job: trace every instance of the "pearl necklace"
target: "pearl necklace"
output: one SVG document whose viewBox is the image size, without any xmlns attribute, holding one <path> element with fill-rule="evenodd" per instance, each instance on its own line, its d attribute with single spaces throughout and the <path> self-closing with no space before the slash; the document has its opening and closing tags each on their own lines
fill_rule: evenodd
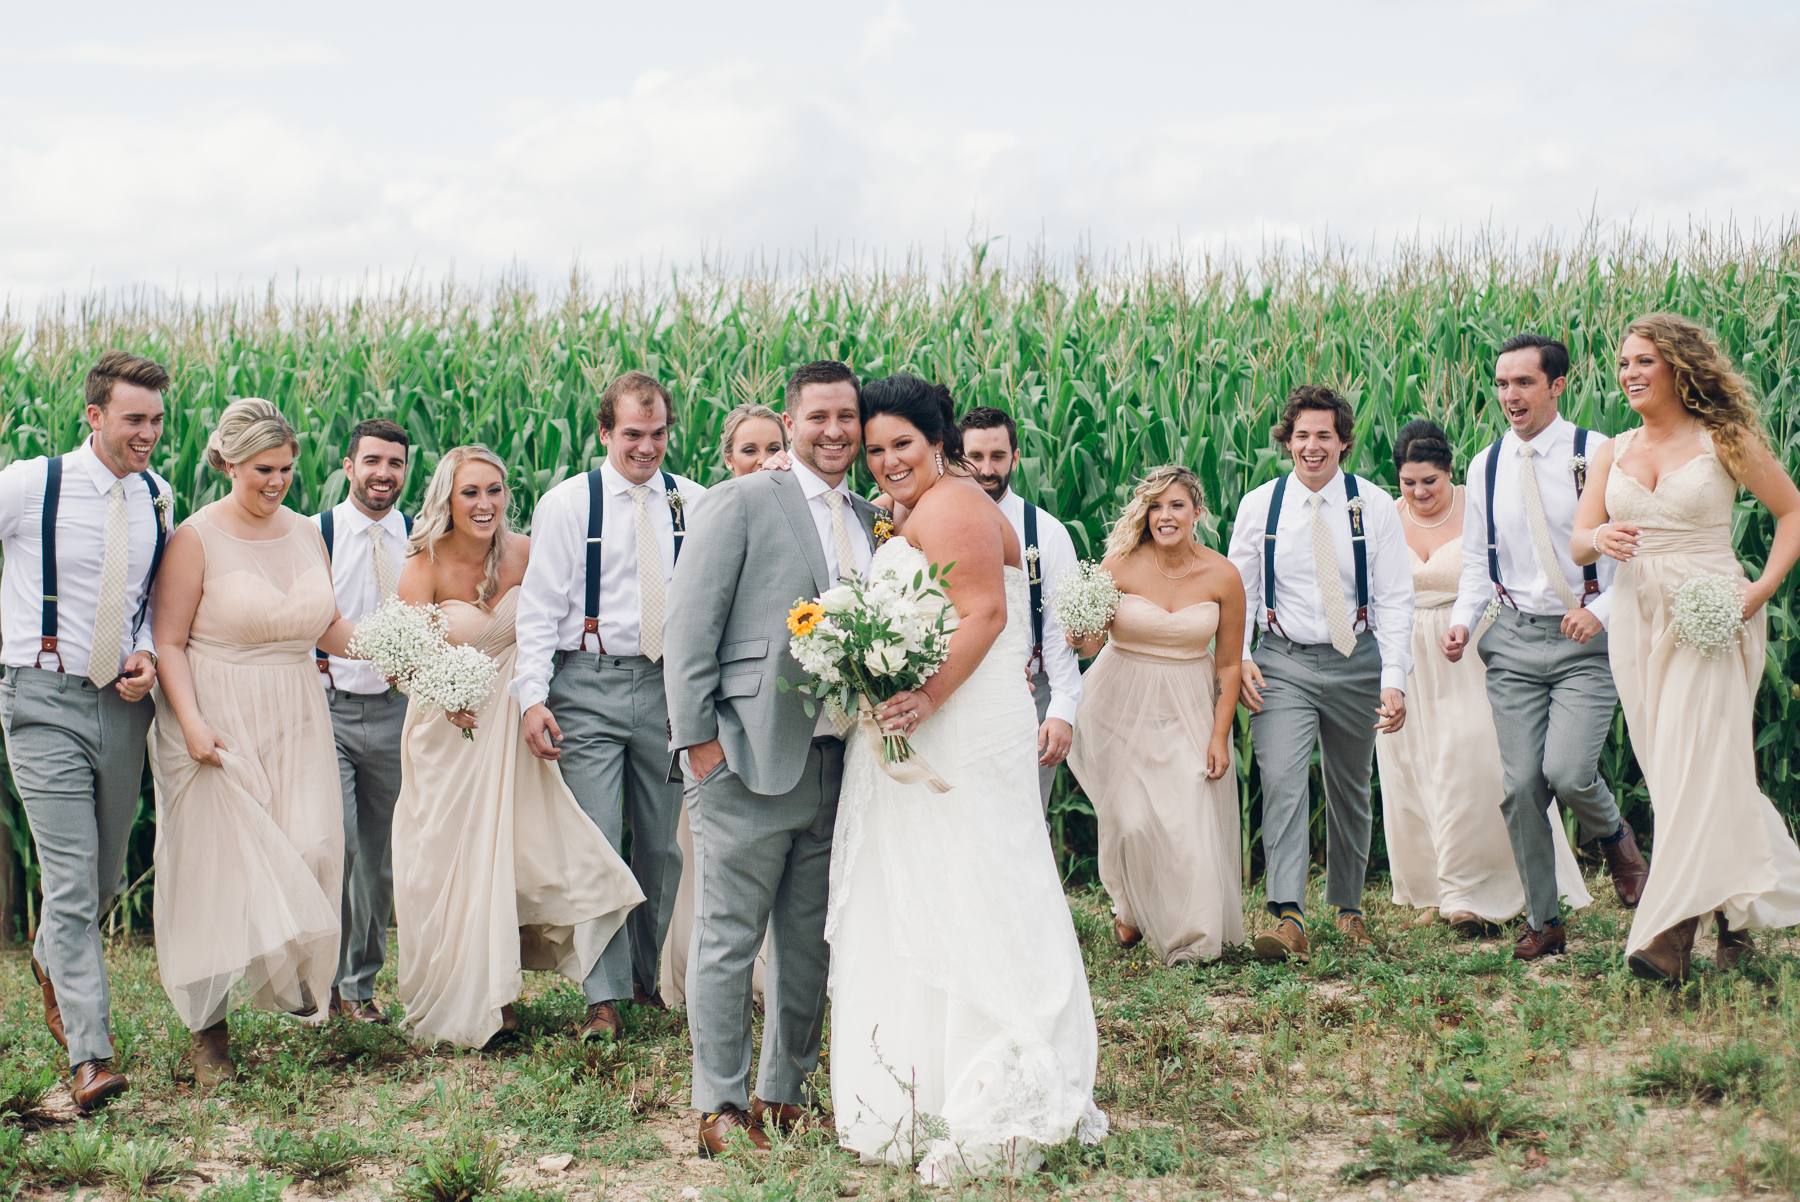
<svg viewBox="0 0 1800 1202">
<path fill-rule="evenodd" d="M 1455 498 L 1455 488 L 1453 487 L 1452 501 L 1444 516 L 1434 523 L 1428 524 L 1419 521 L 1414 514 L 1411 502 L 1403 502 L 1407 518 L 1419 529 L 1437 529 L 1446 523 L 1454 512 Z"/>
</svg>

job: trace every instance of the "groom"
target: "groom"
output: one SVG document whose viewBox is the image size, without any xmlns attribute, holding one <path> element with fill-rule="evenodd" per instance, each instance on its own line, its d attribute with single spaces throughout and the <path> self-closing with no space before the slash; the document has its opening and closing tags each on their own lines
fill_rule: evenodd
<svg viewBox="0 0 1800 1202">
<path fill-rule="evenodd" d="M 674 577 L 665 644 L 670 740 L 689 782 L 696 911 L 688 979 L 689 1026 L 694 1048 L 692 1105 L 700 1111 L 699 1143 L 702 1156 L 725 1152 L 733 1133 L 742 1130 L 755 1148 L 767 1149 L 766 1125 L 784 1129 L 830 1121 L 807 1114 L 806 1078 L 818 1065 L 829 956 L 824 934 L 831 845 L 845 748 L 826 716 L 807 717 L 797 694 L 779 688 L 806 678 L 788 650 L 786 615 L 796 600 L 815 597 L 851 573 L 867 572 L 875 543 L 873 507 L 849 491 L 844 480 L 861 446 L 860 391 L 855 375 L 844 364 L 822 360 L 799 367 L 787 383 L 784 421 L 791 437 L 793 471 L 762 472 L 721 484 L 704 497 Z M 766 928 L 769 935 L 763 1051 L 754 1097 L 749 1092 L 753 967 Z"/>
</svg>

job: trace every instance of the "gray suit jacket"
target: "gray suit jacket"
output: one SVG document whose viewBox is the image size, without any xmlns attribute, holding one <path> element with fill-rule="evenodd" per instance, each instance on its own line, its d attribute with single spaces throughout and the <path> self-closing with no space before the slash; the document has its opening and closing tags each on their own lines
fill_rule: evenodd
<svg viewBox="0 0 1800 1202">
<path fill-rule="evenodd" d="M 767 470 L 715 486 L 696 505 L 672 583 L 664 639 L 664 671 L 672 752 L 718 738 L 730 769 L 755 793 L 772 796 L 791 791 L 802 774 L 815 723 L 804 711 L 800 694 L 778 689 L 777 677 L 797 686 L 808 678 L 789 652 L 786 615 L 796 601 L 816 597 L 833 585 L 814 522 L 800 483 L 791 472 Z M 875 507 L 855 496 L 852 505 L 874 547 Z"/>
</svg>

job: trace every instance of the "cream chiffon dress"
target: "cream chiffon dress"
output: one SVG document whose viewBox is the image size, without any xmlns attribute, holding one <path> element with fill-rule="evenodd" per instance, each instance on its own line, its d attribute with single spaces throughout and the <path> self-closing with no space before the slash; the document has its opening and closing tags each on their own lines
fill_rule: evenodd
<svg viewBox="0 0 1800 1202">
<path fill-rule="evenodd" d="M 826 936 L 830 943 L 830 1081 L 839 1139 L 867 1159 L 918 1165 L 920 1178 L 935 1184 L 962 1173 L 1023 1171 L 1041 1162 L 1043 1145 L 1105 1136 L 1105 1119 L 1091 1100 L 1097 1065 L 1097 1034 L 1083 959 L 1042 816 L 1036 764 L 1036 714 L 1023 673 L 1028 596 L 1024 572 L 1005 568 L 1008 623 L 978 667 L 916 731 L 911 742 L 952 789 L 941 794 L 888 778 L 860 729 L 850 733 L 832 851 Z M 871 562 L 871 579 L 890 567 L 907 579 L 928 566 L 924 556 L 901 538 L 884 543 Z"/>
<path fill-rule="evenodd" d="M 523 739 L 520 707 L 505 687 L 515 666 L 516 587 L 507 591 L 491 611 L 454 599 L 442 604 L 452 642 L 473 645 L 499 663 L 496 682 L 470 740 L 437 709 L 409 703 L 402 736 L 402 785 L 393 820 L 394 899 L 399 938 L 398 982 L 406 1030 L 426 1047 L 444 1040 L 466 1047 L 481 1047 L 501 1028 L 501 1008 L 521 996 L 525 968 L 557 971 L 580 983 L 632 908 L 644 900 L 634 877 L 566 787 L 557 763 L 533 757 Z"/>
<path fill-rule="evenodd" d="M 1616 465 L 1638 433 L 1631 429 L 1614 440 L 1615 457 L 1605 493 L 1609 521 L 1634 523 L 1642 529 L 1637 555 L 1618 570 L 1609 633 L 1610 661 L 1636 757 L 1645 777 L 1655 818 L 1650 871 L 1627 942 L 1627 954 L 1636 952 L 1657 935 L 1684 920 L 1723 911 L 1732 929 L 1786 927 L 1800 922 L 1800 849 L 1775 809 L 1758 787 L 1752 739 L 1754 699 L 1764 671 L 1766 616 L 1758 612 L 1742 640 L 1708 660 L 1670 635 L 1670 593 L 1681 581 L 1698 572 L 1745 578 L 1732 547 L 1730 526 L 1737 486 L 1702 434 L 1705 452 L 1661 477 L 1654 492 Z"/>
<path fill-rule="evenodd" d="M 1454 665 L 1443 656 L 1440 642 L 1448 629 L 1462 565 L 1463 540 L 1459 537 L 1437 548 L 1427 561 L 1409 548 L 1415 593 L 1414 625 L 1410 650 L 1416 666 L 1406 685 L 1407 720 L 1399 732 L 1378 735 L 1376 747 L 1385 836 L 1395 905 L 1438 908 L 1444 917 L 1467 911 L 1492 924 L 1508 921 L 1525 909 L 1525 897 L 1502 812 L 1502 767 L 1481 658 L 1471 652 Z M 1577 910 L 1592 901 L 1570 847 L 1558 807 L 1553 801 L 1548 816 L 1554 842 L 1558 890 L 1566 905 Z"/>
<path fill-rule="evenodd" d="M 1122 596 L 1107 644 L 1085 675 L 1069 765 L 1094 805 L 1098 821 L 1098 870 L 1120 921 L 1139 930 L 1170 966 L 1219 956 L 1222 945 L 1243 942 L 1240 812 L 1235 769 L 1216 780 L 1206 779 L 1206 750 L 1212 738 L 1218 683 L 1210 648 L 1221 616 L 1217 602 L 1202 602 L 1170 613 L 1141 595 Z"/>
<path fill-rule="evenodd" d="M 211 523 L 209 505 L 185 523 L 198 533 L 205 559 L 202 591 L 186 649 L 199 711 L 221 741 L 222 768 L 193 761 L 173 709 L 158 687 L 156 720 L 151 742 L 157 811 L 154 863 L 155 944 L 162 983 L 181 1020 L 193 1031 L 223 1020 L 234 985 L 259 1009 L 314 1013 L 322 1022 L 338 962 L 340 889 L 344 855 L 342 798 L 331 718 L 313 659 L 313 648 L 337 614 L 328 563 L 316 527 L 293 517 L 286 535 L 259 541 L 238 539 Z"/>
</svg>

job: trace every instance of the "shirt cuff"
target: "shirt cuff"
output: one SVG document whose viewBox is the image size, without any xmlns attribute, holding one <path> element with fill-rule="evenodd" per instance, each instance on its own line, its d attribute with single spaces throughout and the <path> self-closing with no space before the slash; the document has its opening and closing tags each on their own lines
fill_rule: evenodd
<svg viewBox="0 0 1800 1202">
<path fill-rule="evenodd" d="M 547 683 L 533 678 L 519 677 L 509 684 L 509 690 L 518 702 L 521 712 L 528 710 L 533 706 L 544 702 L 547 698 Z"/>
<path fill-rule="evenodd" d="M 1609 629 L 1611 602 L 1610 589 L 1589 602 L 1586 608 L 1600 623 L 1603 629 Z"/>
<path fill-rule="evenodd" d="M 1408 674 L 1398 665 L 1390 666 L 1384 665 L 1381 675 L 1381 689 L 1392 688 L 1405 693 Z"/>
<path fill-rule="evenodd" d="M 1052 698 L 1046 712 L 1046 720 L 1054 718 L 1063 720 L 1073 727 L 1078 709 L 1078 701 L 1062 696 L 1053 694 Z"/>
</svg>

